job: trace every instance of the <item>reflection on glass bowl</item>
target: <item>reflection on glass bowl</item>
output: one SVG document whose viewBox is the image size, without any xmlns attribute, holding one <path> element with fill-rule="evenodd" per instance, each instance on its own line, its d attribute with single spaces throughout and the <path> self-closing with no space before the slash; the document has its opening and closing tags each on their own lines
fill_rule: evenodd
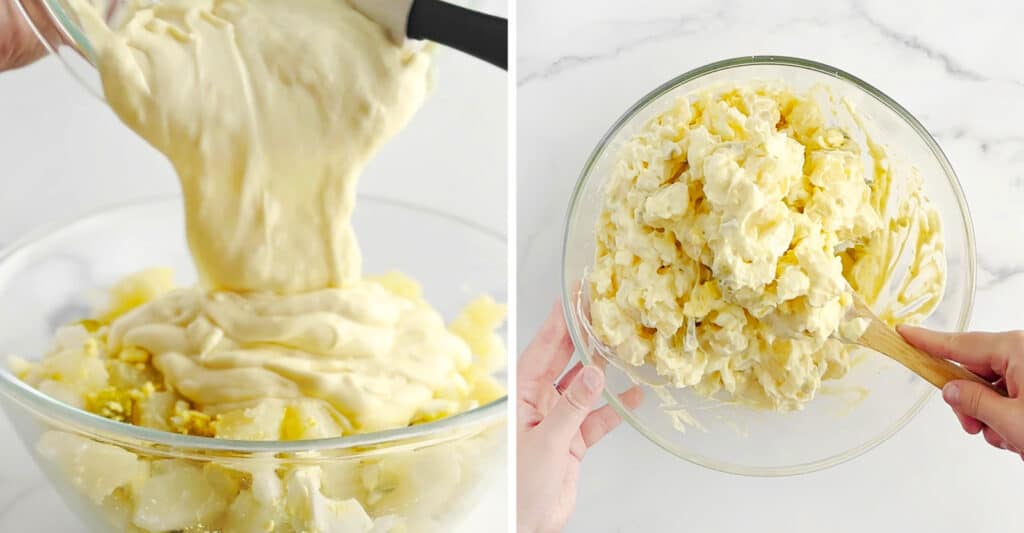
<svg viewBox="0 0 1024 533">
<path fill-rule="evenodd" d="M 832 466 L 860 455 L 897 432 L 922 408 L 934 389 L 892 360 L 860 348 L 851 355 L 858 361 L 844 378 L 825 382 L 817 397 L 801 411 L 786 413 L 764 411 L 702 397 L 690 390 L 658 387 L 663 381 L 649 365 L 634 367 L 621 362 L 590 333 L 586 273 L 594 261 L 596 220 L 603 204 L 603 186 L 619 156 L 619 149 L 651 118 L 671 107 L 679 98 L 712 85 L 780 81 L 798 91 L 825 84 L 836 97 L 848 100 L 862 117 L 874 140 L 887 147 L 896 188 L 915 170 L 923 180 L 923 191 L 939 212 L 945 240 L 947 283 L 940 305 L 923 325 L 944 330 L 963 330 L 969 322 L 975 287 L 975 246 L 972 222 L 959 182 L 945 155 L 925 128 L 901 106 L 866 82 L 831 66 L 801 59 L 781 57 L 744 57 L 709 64 L 679 76 L 651 92 L 624 113 L 600 141 L 585 165 L 570 202 L 563 244 L 563 303 L 573 340 L 586 362 L 608 366 L 606 398 L 635 428 L 659 446 L 680 458 L 717 470 L 745 475 L 778 476 L 809 472 Z M 611 392 L 623 390 L 639 382 L 648 390 L 643 405 L 629 413 Z M 673 413 L 685 413 L 698 424 L 682 432 Z"/>
<path fill-rule="evenodd" d="M 256 531 L 291 532 L 306 529 L 330 531 L 450 531 L 472 509 L 481 493 L 504 475 L 506 398 L 436 422 L 382 432 L 319 440 L 282 442 L 235 441 L 186 436 L 122 424 L 67 406 L 29 387 L 5 369 L 0 371 L 0 405 L 13 423 L 16 432 L 68 505 L 95 531 Z M 108 286 L 125 275 L 154 265 L 171 266 L 179 275 L 179 285 L 195 282 L 184 236 L 184 221 L 178 197 L 132 204 L 86 217 L 18 243 L 0 254 L 0 322 L 0 352 L 38 359 L 47 350 L 56 327 L 86 315 L 91 302 L 88 291 Z M 424 283 L 424 295 L 448 320 L 481 291 L 505 300 L 505 238 L 444 214 L 376 198 L 360 197 L 354 220 L 364 254 L 367 274 L 399 269 Z M 451 268 L 453 258 L 459 258 L 459 268 Z"/>
</svg>

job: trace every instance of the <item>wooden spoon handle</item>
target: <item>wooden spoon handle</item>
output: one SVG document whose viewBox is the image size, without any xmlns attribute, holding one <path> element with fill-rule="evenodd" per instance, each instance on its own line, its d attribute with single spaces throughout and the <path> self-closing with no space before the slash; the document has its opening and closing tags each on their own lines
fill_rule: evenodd
<svg viewBox="0 0 1024 533">
<path fill-rule="evenodd" d="M 887 355 L 940 389 L 948 382 L 954 380 L 967 380 L 984 385 L 1002 395 L 1006 396 L 1006 391 L 989 382 L 966 369 L 948 360 L 933 357 L 909 344 L 894 330 L 877 319 L 873 319 L 864 333 L 857 341 L 857 343 Z"/>
</svg>

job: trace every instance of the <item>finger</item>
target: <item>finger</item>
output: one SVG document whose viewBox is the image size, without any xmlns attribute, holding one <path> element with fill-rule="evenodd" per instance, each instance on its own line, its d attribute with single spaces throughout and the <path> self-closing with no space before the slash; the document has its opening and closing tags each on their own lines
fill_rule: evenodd
<svg viewBox="0 0 1024 533">
<path fill-rule="evenodd" d="M 643 390 L 638 386 L 634 386 L 619 394 L 619 397 L 622 402 L 628 409 L 632 410 L 639 406 L 643 399 Z"/>
<path fill-rule="evenodd" d="M 598 367 L 603 371 L 606 369 L 607 361 L 603 355 L 599 351 L 592 354 L 592 359 L 587 363 Z M 587 323 L 591 323 L 592 318 L 590 304 L 576 306 L 578 311 Z M 587 297 L 585 295 L 581 295 L 581 291 L 586 290 L 582 285 L 582 281 L 577 281 L 573 286 L 572 295 L 580 295 L 575 298 Z M 590 347 L 595 342 L 601 343 L 593 335 L 587 334 L 582 341 Z M 573 298 L 570 305 L 575 305 L 580 302 Z"/>
<path fill-rule="evenodd" d="M 616 410 L 610 405 L 606 405 L 588 414 L 581 427 L 581 433 L 588 449 L 594 445 L 621 423 L 622 419 Z M 618 396 L 620 400 L 629 410 L 637 407 L 642 400 L 642 390 L 638 387 L 632 387 Z"/>
<path fill-rule="evenodd" d="M 522 383 L 534 380 L 553 384 L 565 368 L 573 353 L 573 345 L 563 317 L 560 303 L 556 301 L 543 325 L 537 334 L 520 357 L 517 366 L 517 376 Z"/>
<path fill-rule="evenodd" d="M 1007 449 L 1007 445 L 1006 442 L 1001 435 L 991 428 L 985 427 L 982 432 L 985 440 L 991 445 L 999 449 Z"/>
<path fill-rule="evenodd" d="M 548 414 L 563 394 L 565 394 L 569 385 L 575 378 L 583 367 L 582 363 L 578 362 L 558 380 L 558 383 L 554 384 L 554 390 L 538 399 L 537 405 L 542 415 Z M 533 382 L 536 383 L 544 383 L 542 382 Z"/>
<path fill-rule="evenodd" d="M 519 428 L 524 429 L 531 429 L 540 423 L 543 418 L 537 407 L 526 402 L 517 402 L 517 413 L 516 420 Z"/>
<path fill-rule="evenodd" d="M 576 375 L 580 372 L 583 367 L 582 362 L 577 362 L 574 366 L 561 377 L 556 385 L 556 389 L 560 395 L 565 393 L 570 383 L 575 379 Z"/>
<path fill-rule="evenodd" d="M 1024 345 L 1024 334 L 1017 332 L 992 333 L 984 332 L 956 332 L 950 333 L 938 332 L 916 327 L 900 326 L 897 330 L 910 344 L 934 356 L 952 360 L 962 363 L 971 371 L 990 380 L 1005 375 L 1009 356 L 1019 353 Z"/>
<path fill-rule="evenodd" d="M 1002 396 L 983 385 L 969 381 L 961 380 L 948 382 L 943 389 L 943 399 L 952 407 L 965 416 L 972 417 L 993 430 L 1011 442 L 1024 442 L 1024 427 L 1020 423 L 1022 416 L 1013 400 Z"/>
<path fill-rule="evenodd" d="M 569 443 L 571 438 L 579 432 L 582 423 L 598 400 L 604 383 L 604 377 L 600 370 L 591 366 L 585 366 L 569 385 L 566 391 L 541 423 L 538 428 L 549 433 L 556 439 Z"/>
<path fill-rule="evenodd" d="M 964 415 L 954 408 L 953 410 L 959 421 L 962 427 L 968 434 L 975 435 L 983 430 L 984 424 L 972 417 Z"/>
<path fill-rule="evenodd" d="M 569 451 L 571 456 L 575 457 L 578 461 L 582 461 L 588 446 L 579 431 L 577 431 L 572 438 Z"/>
<path fill-rule="evenodd" d="M 621 416 L 609 405 L 605 405 L 589 414 L 583 422 L 581 428 L 581 433 L 587 449 L 593 446 L 622 422 Z"/>
</svg>

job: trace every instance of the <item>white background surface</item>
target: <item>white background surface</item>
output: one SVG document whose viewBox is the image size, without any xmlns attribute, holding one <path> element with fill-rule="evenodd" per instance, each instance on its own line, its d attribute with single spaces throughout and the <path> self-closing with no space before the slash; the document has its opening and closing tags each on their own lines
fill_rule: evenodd
<svg viewBox="0 0 1024 533">
<path fill-rule="evenodd" d="M 962 180 L 977 230 L 980 269 L 973 328 L 995 330 L 1024 327 L 1019 307 L 1024 288 L 1024 75 L 1024 57 L 1016 23 L 1024 18 L 1024 9 L 1018 2 L 885 1 L 863 2 L 659 1 L 518 1 L 518 346 L 525 346 L 559 292 L 561 234 L 568 197 L 586 157 L 609 126 L 633 102 L 664 81 L 703 64 L 728 57 L 759 54 L 795 55 L 829 63 L 867 80 L 912 111 L 939 140 Z M 629 427 L 621 428 L 588 454 L 584 462 L 578 508 L 567 529 L 571 532 L 691 531 L 740 532 L 763 531 L 861 533 L 866 531 L 993 532 L 1024 530 L 1024 465 L 1019 457 L 989 448 L 980 437 L 966 436 L 937 395 L 903 431 L 862 457 L 823 472 L 784 479 L 754 479 L 721 474 L 686 463 L 660 450 Z"/>
<path fill-rule="evenodd" d="M 0 74 L 0 245 L 8 243 L 35 228 L 134 199 L 178 192 L 178 186 L 169 163 L 122 125 L 108 108 L 74 81 L 55 58 L 49 58 L 23 70 Z M 451 51 L 441 54 L 437 92 L 405 132 L 385 148 L 359 185 L 362 192 L 444 210 L 505 234 L 507 222 L 507 77 L 499 70 Z M 47 484 L 11 431 L 7 419 L 0 414 L 0 532 L 77 533 L 84 531 Z M 507 520 L 505 484 L 501 482 L 484 500 L 468 522 L 465 531 L 503 531 Z M 506 16 L 507 12 L 504 0 L 478 2 L 482 9 Z"/>
</svg>

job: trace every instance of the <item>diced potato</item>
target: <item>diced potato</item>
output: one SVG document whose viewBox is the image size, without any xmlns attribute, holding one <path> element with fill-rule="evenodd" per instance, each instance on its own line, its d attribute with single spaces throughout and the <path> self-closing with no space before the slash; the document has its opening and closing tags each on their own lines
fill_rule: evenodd
<svg viewBox="0 0 1024 533">
<path fill-rule="evenodd" d="M 352 460 L 348 461 L 332 462 L 321 467 L 321 476 L 322 490 L 325 496 L 333 499 L 342 500 L 354 498 L 360 501 L 366 501 L 367 492 L 362 480 L 362 471 L 364 466 L 361 461 Z"/>
<path fill-rule="evenodd" d="M 102 309 L 98 310 L 98 320 L 108 323 L 131 310 L 174 288 L 173 273 L 170 268 L 153 268 L 133 274 L 123 279 L 110 289 L 108 302 Z"/>
<path fill-rule="evenodd" d="M 121 533 L 147 533 L 134 525 L 131 521 L 134 506 L 130 496 L 130 491 L 122 487 L 117 489 L 104 500 L 102 506 L 102 512 L 112 530 Z"/>
<path fill-rule="evenodd" d="M 423 530 L 419 527 L 415 529 L 408 525 L 408 521 L 404 518 L 396 515 L 386 515 L 375 518 L 374 522 L 374 526 L 370 533 L 411 533 L 417 530 Z"/>
<path fill-rule="evenodd" d="M 434 397 L 438 399 L 458 401 L 466 397 L 471 389 L 471 385 L 464 376 L 456 371 L 453 371 L 444 385 L 434 391 Z M 470 370 L 474 370 L 477 367 L 469 367 L 465 370 L 468 375 Z M 480 369 L 476 373 L 483 373 Z"/>
<path fill-rule="evenodd" d="M 420 405 L 415 413 L 411 423 L 416 424 L 431 422 L 445 418 L 460 411 L 460 402 L 454 400 L 442 399 L 432 399 Z"/>
<path fill-rule="evenodd" d="M 389 291 L 398 296 L 412 300 L 420 300 L 422 297 L 422 287 L 412 278 L 396 271 L 392 271 L 381 275 L 366 278 L 379 284 Z"/>
<path fill-rule="evenodd" d="M 243 474 L 239 472 L 215 463 L 208 463 L 203 466 L 203 471 L 207 481 L 216 493 L 224 495 L 228 500 L 233 499 L 239 492 L 242 482 Z"/>
<path fill-rule="evenodd" d="M 117 358 L 122 361 L 129 363 L 144 364 L 150 361 L 151 355 L 149 352 L 142 348 L 135 346 L 126 346 L 117 354 Z"/>
<path fill-rule="evenodd" d="M 122 389 L 141 389 L 147 383 L 160 383 L 162 378 L 156 369 L 149 365 L 141 363 L 133 363 L 121 360 L 113 359 L 109 359 L 105 361 L 108 374 L 108 381 L 113 386 Z"/>
<path fill-rule="evenodd" d="M 391 514 L 408 515 L 412 506 L 418 509 L 440 509 L 449 504 L 462 477 L 461 457 L 449 446 L 420 449 L 410 453 L 390 455 L 378 461 L 376 469 L 369 468 L 365 471 L 364 482 L 370 495 L 367 501 L 374 514 Z"/>
<path fill-rule="evenodd" d="M 167 431 L 171 429 L 169 421 L 174 412 L 175 405 L 178 399 L 176 393 L 169 391 L 157 391 L 151 393 L 136 404 L 133 414 L 133 423 L 137 425 Z"/>
<path fill-rule="evenodd" d="M 246 463 L 244 467 L 236 466 L 237 469 L 246 471 L 250 476 L 251 491 L 254 498 L 258 501 L 266 505 L 276 506 L 283 502 L 284 492 L 283 482 L 276 471 L 275 467 L 272 463 L 260 464 L 255 465 L 251 463 Z"/>
<path fill-rule="evenodd" d="M 12 373 L 20 379 L 25 380 L 37 365 L 37 364 L 28 361 L 24 358 L 11 355 L 13 356 L 8 356 L 8 365 Z"/>
<path fill-rule="evenodd" d="M 470 379 L 472 386 L 468 396 L 471 401 L 477 406 L 481 405 L 485 405 L 505 395 L 506 390 L 502 383 L 493 377 L 487 374 L 478 373 L 475 375 L 471 375 Z"/>
<path fill-rule="evenodd" d="M 74 350 L 69 349 L 56 352 L 46 357 L 42 364 L 43 373 L 52 380 L 70 384 L 83 394 L 100 390 L 107 386 L 109 375 L 103 361 L 97 357 L 86 357 L 80 349 Z"/>
<path fill-rule="evenodd" d="M 282 427 L 281 440 L 304 440 L 335 437 L 341 436 L 352 428 L 347 421 L 326 404 L 320 401 L 310 400 L 292 402 L 287 408 Z"/>
<path fill-rule="evenodd" d="M 374 522 L 359 502 L 353 499 L 337 501 L 324 498 L 327 503 L 326 508 L 326 519 L 315 523 L 322 523 L 329 527 L 323 531 L 370 532 L 374 530 Z"/>
<path fill-rule="evenodd" d="M 319 468 L 314 467 L 300 467 L 291 471 L 286 480 L 286 506 L 291 525 L 297 531 L 334 531 L 350 533 L 369 533 L 375 524 L 359 502 L 353 499 L 339 500 L 328 498 L 322 494 Z"/>
<path fill-rule="evenodd" d="M 131 521 L 138 527 L 155 531 L 168 531 L 181 530 L 210 523 L 227 509 L 228 503 L 234 496 L 230 491 L 225 492 L 219 483 L 213 483 L 202 467 L 180 460 L 154 461 L 153 468 L 153 475 L 134 490 L 132 495 L 136 505 Z"/>
<path fill-rule="evenodd" d="M 195 409 L 185 400 L 181 399 L 175 402 L 173 413 L 169 420 L 169 423 L 173 431 L 184 434 L 198 436 L 214 437 L 213 417 L 206 413 Z"/>
<path fill-rule="evenodd" d="M 488 373 L 504 368 L 507 356 L 504 341 L 496 331 L 504 321 L 507 313 L 506 306 L 498 303 L 488 296 L 483 295 L 469 303 L 450 325 L 448 329 L 467 343 L 475 357 L 475 365 Z"/>
<path fill-rule="evenodd" d="M 283 506 L 268 505 L 256 499 L 250 491 L 243 491 L 232 503 L 228 509 L 223 526 L 223 531 L 233 533 L 270 533 L 280 531 L 279 527 L 285 523 L 285 517 L 283 513 Z"/>
<path fill-rule="evenodd" d="M 284 421 L 287 408 L 285 402 L 278 400 L 264 400 L 252 407 L 230 411 L 218 415 L 213 423 L 216 437 L 224 439 L 253 440 L 277 440 L 281 438 L 283 421 Z"/>
<path fill-rule="evenodd" d="M 83 325 L 77 324 L 70 324 L 59 327 L 55 333 L 54 340 L 56 350 L 81 350 L 86 342 L 91 336 L 87 329 Z"/>
<path fill-rule="evenodd" d="M 108 524 L 114 531 L 134 533 L 146 533 L 134 525 L 131 521 L 133 506 L 129 496 L 127 496 L 123 489 L 118 489 L 104 500 L 102 508 L 102 512 Z"/>
<path fill-rule="evenodd" d="M 71 406 L 78 408 L 84 408 L 85 403 L 82 395 L 68 384 L 47 379 L 39 383 L 37 387 L 40 392 Z"/>
<path fill-rule="evenodd" d="M 93 441 L 71 433 L 59 431 L 48 431 L 41 436 L 36 446 L 36 450 L 47 463 L 51 464 L 69 480 L 71 484 L 98 505 L 116 489 L 126 485 L 146 474 L 146 465 L 136 455 L 116 446 Z"/>
</svg>

